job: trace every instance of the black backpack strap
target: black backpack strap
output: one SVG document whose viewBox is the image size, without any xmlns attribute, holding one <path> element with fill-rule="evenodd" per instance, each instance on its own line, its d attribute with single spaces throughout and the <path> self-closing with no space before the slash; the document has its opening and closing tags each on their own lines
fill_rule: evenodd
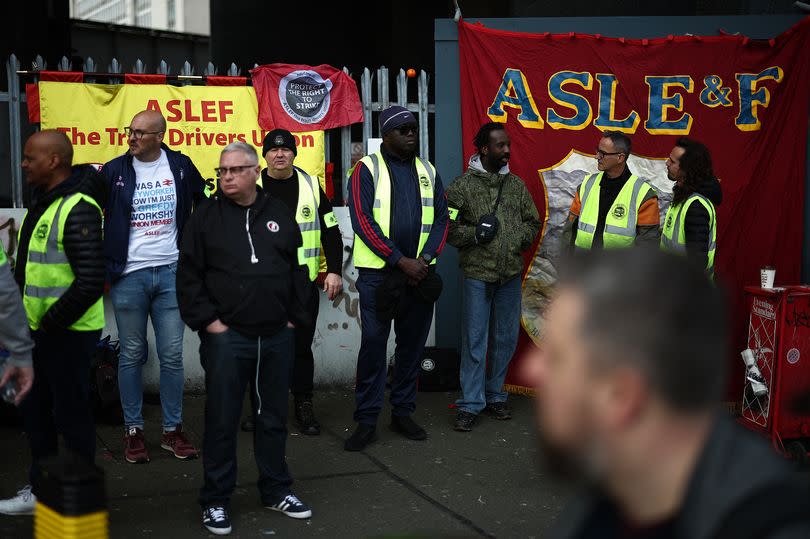
<svg viewBox="0 0 810 539">
<path fill-rule="evenodd" d="M 500 202 L 503 188 L 508 178 L 508 175 L 504 175 L 504 176 L 501 181 L 498 191 L 495 204 L 493 209 L 491 213 L 494 216 L 496 212 Z"/>
<path fill-rule="evenodd" d="M 804 522 L 810 523 L 810 489 L 799 483 L 786 481 L 781 483 L 772 484 L 756 490 L 726 514 L 713 539 L 761 539 L 776 531 Z"/>
</svg>

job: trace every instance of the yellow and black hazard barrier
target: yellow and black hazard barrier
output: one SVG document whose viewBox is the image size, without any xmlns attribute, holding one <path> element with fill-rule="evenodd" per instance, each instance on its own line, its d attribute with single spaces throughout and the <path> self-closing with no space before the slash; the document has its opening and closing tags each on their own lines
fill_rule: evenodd
<svg viewBox="0 0 810 539">
<path fill-rule="evenodd" d="M 107 539 L 109 536 L 104 475 L 101 469 L 74 456 L 61 456 L 43 462 L 41 466 L 41 475 L 34 480 L 33 491 L 37 498 L 34 516 L 34 539 Z"/>
</svg>

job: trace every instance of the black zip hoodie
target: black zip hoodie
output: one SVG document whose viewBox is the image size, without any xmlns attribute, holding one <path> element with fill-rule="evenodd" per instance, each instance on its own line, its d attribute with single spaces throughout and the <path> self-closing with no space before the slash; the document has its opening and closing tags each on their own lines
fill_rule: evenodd
<svg viewBox="0 0 810 539">
<path fill-rule="evenodd" d="M 305 307 L 312 289 L 306 268 L 298 263 L 297 251 L 302 241 L 299 229 L 286 207 L 257 186 L 257 198 L 250 207 L 242 207 L 221 194 L 204 202 L 192 215 L 184 231 L 181 242 L 176 281 L 178 300 L 181 316 L 191 330 L 200 331 L 217 319 L 246 337 L 269 337 L 284 328 L 288 321 L 301 326 L 310 321 Z"/>
</svg>

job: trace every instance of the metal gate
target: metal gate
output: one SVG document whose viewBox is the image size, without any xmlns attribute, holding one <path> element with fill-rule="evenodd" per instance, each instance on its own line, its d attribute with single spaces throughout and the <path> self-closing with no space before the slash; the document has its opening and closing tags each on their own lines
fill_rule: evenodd
<svg viewBox="0 0 810 539">
<path fill-rule="evenodd" d="M 342 200 L 347 198 L 347 182 L 343 181 L 354 162 L 368 151 L 368 140 L 380 134 L 376 114 L 393 104 L 405 106 L 417 116 L 419 123 L 420 156 L 430 158 L 430 115 L 435 114 L 435 106 L 429 103 L 429 76 L 423 69 L 415 77 L 408 77 L 404 69 L 399 69 L 394 80 L 395 95 L 391 96 L 391 75 L 388 68 L 383 66 L 373 70 L 365 67 L 358 79 L 364 118 L 362 128 L 362 140 L 354 143 L 351 125 L 339 129 L 340 150 L 336 153 L 331 152 L 329 131 L 325 137 L 325 162 L 334 162 L 333 158 L 339 159 L 341 175 Z M 21 69 L 20 62 L 13 53 L 6 62 L 7 92 L 0 92 L 0 101 L 8 104 L 9 167 L 13 208 L 23 208 L 23 184 L 21 165 L 23 123 L 27 123 L 27 115 L 22 114 L 26 101 L 24 83 L 37 83 L 40 72 L 47 70 L 47 65 L 41 56 L 37 56 L 30 69 Z M 161 61 L 153 73 L 167 76 L 167 84 L 182 85 L 205 84 L 206 77 L 218 75 L 218 68 L 209 62 L 201 74 L 196 74 L 193 66 L 186 60 L 177 72 L 166 61 Z M 104 82 L 111 84 L 123 84 L 125 69 L 115 58 L 103 72 L 91 57 L 87 57 L 81 67 L 86 83 Z M 56 71 L 68 72 L 73 70 L 75 66 L 64 56 L 56 67 Z M 146 74 L 148 69 L 141 60 L 137 60 L 129 73 Z M 232 63 L 224 75 L 229 76 L 241 76 L 241 70 Z M 352 76 L 345 67 L 343 71 Z M 415 96 L 417 101 L 408 101 Z"/>
</svg>

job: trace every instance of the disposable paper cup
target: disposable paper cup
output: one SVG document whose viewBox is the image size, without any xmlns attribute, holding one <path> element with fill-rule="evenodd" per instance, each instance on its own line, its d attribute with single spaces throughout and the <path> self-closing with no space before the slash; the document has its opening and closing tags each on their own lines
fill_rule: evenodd
<svg viewBox="0 0 810 539">
<path fill-rule="evenodd" d="M 753 351 L 749 349 L 744 349 L 741 353 L 742 358 L 746 366 L 750 368 L 756 364 L 756 360 Z"/>
<path fill-rule="evenodd" d="M 761 269 L 761 287 L 764 289 L 771 289 L 774 287 L 775 275 L 776 269 L 773 267 L 768 266 Z"/>
</svg>

